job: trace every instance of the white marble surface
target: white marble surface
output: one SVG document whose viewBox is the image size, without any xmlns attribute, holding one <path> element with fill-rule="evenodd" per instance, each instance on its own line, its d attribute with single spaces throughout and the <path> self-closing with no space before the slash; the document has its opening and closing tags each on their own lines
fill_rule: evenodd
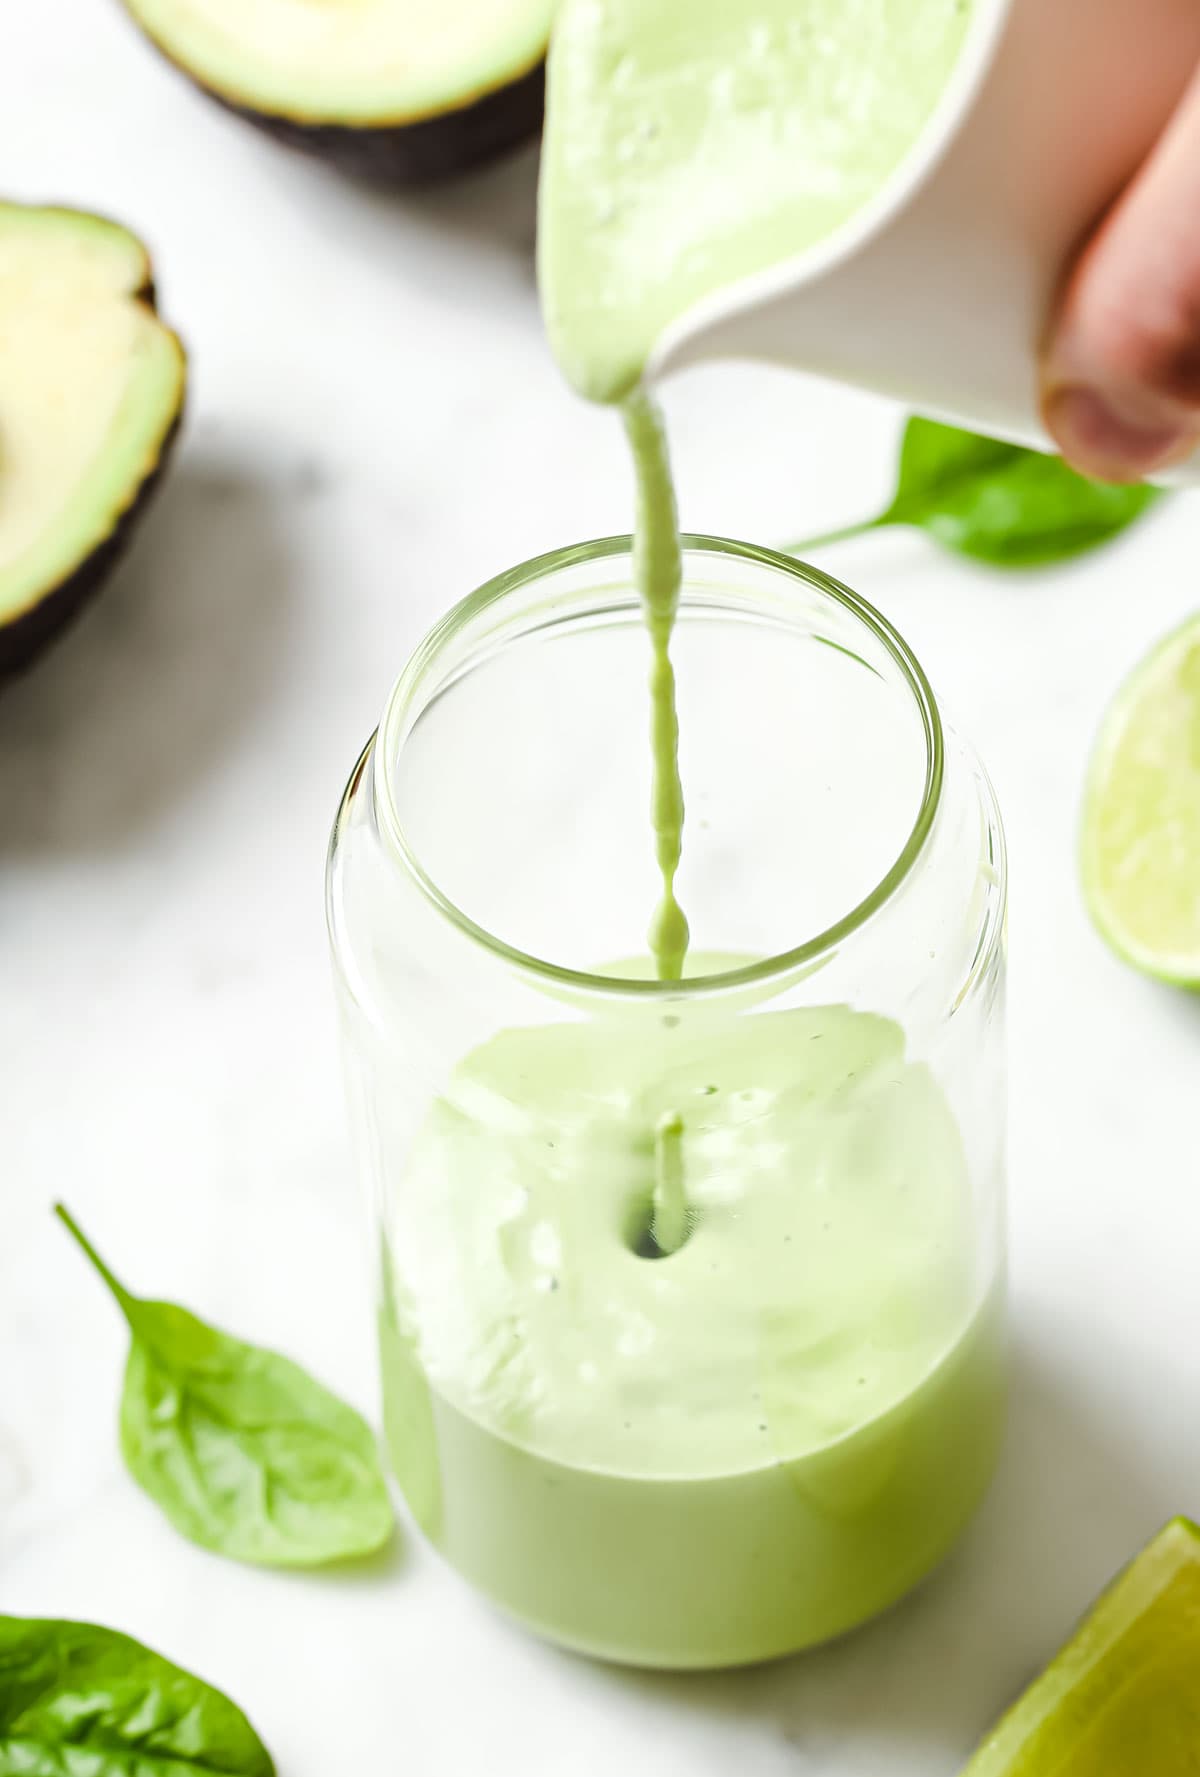
<svg viewBox="0 0 1200 1777">
<path fill-rule="evenodd" d="M 132 1282 L 292 1352 L 370 1408 L 374 1366 L 337 1077 L 320 905 L 323 846 L 339 790 L 403 654 L 446 604 L 491 572 L 548 545 L 627 526 L 628 496 L 616 424 L 567 398 L 543 348 L 531 272 L 534 159 L 409 202 L 370 195 L 277 150 L 192 94 L 101 0 L 37 0 L 0 20 L 0 190 L 112 211 L 153 244 L 166 312 L 185 334 L 195 365 L 188 431 L 172 477 L 127 567 L 61 647 L 0 700 L 0 1610 L 91 1617 L 123 1627 L 226 1686 L 254 1718 L 287 1777 L 488 1770 L 490 1777 L 679 1777 L 947 1775 L 1109 1573 L 1172 1512 L 1200 1508 L 1200 1202 L 1195 1123 L 1200 1004 L 1124 973 L 1093 937 L 1080 905 L 1072 853 L 1082 765 L 1104 699 L 1136 655 L 1195 604 L 1199 510 L 1182 499 L 1106 556 L 1069 570 L 1009 580 L 948 563 L 912 535 L 843 550 L 834 565 L 895 617 L 992 766 L 1012 846 L 1012 1188 L 1017 1371 L 1012 1436 L 995 1492 L 959 1554 L 921 1594 L 869 1631 L 816 1656 L 747 1675 L 685 1680 L 627 1676 L 555 1654 L 500 1623 L 407 1534 L 402 1557 L 374 1575 L 301 1579 L 239 1570 L 179 1541 L 122 1473 L 113 1431 L 124 1335 L 48 1210 L 64 1195 Z M 686 523 L 770 541 L 857 516 L 885 486 L 896 416 L 869 400 L 767 373 L 720 370 L 685 381 L 670 395 Z"/>
</svg>

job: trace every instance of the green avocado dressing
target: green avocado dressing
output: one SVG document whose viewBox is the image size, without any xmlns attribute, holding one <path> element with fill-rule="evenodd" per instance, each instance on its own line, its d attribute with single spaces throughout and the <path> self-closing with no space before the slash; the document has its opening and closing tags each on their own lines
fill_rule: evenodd
<svg viewBox="0 0 1200 1777">
<path fill-rule="evenodd" d="M 649 356 L 667 329 L 701 299 L 828 240 L 885 188 L 927 126 L 959 57 L 970 18 L 969 0 L 564 0 L 556 25 L 549 67 L 546 132 L 539 204 L 539 279 L 548 334 L 565 376 L 589 399 L 622 406 L 637 483 L 636 576 L 651 643 L 653 822 L 663 892 L 648 938 L 660 979 L 680 978 L 689 930 L 674 888 L 682 854 L 684 802 L 678 767 L 678 728 L 671 644 L 681 580 L 676 504 L 662 424 L 641 382 Z"/>
<path fill-rule="evenodd" d="M 975 1244 L 971 1181 L 956 1120 L 931 1069 L 910 1057 L 897 1024 L 844 1006 L 734 1013 L 680 998 L 668 1020 L 633 1012 L 501 1032 L 463 1059 L 412 1142 L 387 1237 L 381 1337 L 388 1443 L 408 1501 L 427 1534 L 467 1576 L 521 1620 L 589 1652 L 655 1665 L 707 1666 L 763 1659 L 837 1634 L 897 1599 L 949 1549 L 978 1500 L 994 1463 L 1002 1415 L 1000 1279 Z M 693 956 L 676 888 L 685 824 L 671 643 L 682 585 L 676 507 L 662 423 L 641 379 L 662 332 L 704 296 L 829 238 L 878 194 L 915 144 L 953 70 L 968 22 L 965 0 L 563 0 L 551 60 L 539 227 L 540 278 L 549 334 L 565 375 L 588 398 L 622 407 L 637 484 L 635 571 L 650 647 L 653 833 L 662 889 L 648 944 L 660 980 L 721 970 L 720 960 Z"/>
<path fill-rule="evenodd" d="M 588 399 L 616 404 L 637 386 L 653 349 L 670 325 L 702 299 L 826 242 L 877 197 L 917 143 L 947 87 L 970 25 L 970 0 L 562 0 L 552 44 L 539 216 L 539 277 L 549 338 L 565 375 Z"/>
<path fill-rule="evenodd" d="M 718 1020 L 685 1014 L 671 1032 L 633 1018 L 506 1030 L 463 1060 L 415 1141 L 389 1256 L 381 1337 L 387 1430 L 395 1467 L 422 1528 L 458 1567 L 512 1612 L 548 1634 L 597 1654 L 670 1667 L 746 1663 L 827 1638 L 892 1602 L 947 1550 L 977 1503 L 995 1460 L 1002 1397 L 1001 1314 L 976 1272 L 967 1164 L 955 1120 L 931 1071 L 906 1057 L 902 1032 L 892 1020 L 833 1006 Z"/>
</svg>

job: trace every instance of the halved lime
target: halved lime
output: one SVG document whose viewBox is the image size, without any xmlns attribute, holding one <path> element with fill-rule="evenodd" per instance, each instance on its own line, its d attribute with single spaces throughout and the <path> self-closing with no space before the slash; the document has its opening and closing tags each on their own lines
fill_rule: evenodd
<svg viewBox="0 0 1200 1777">
<path fill-rule="evenodd" d="M 1076 1634 L 975 1755 L 962 1777 L 1196 1777 L 1200 1770 L 1200 1528 L 1179 1518 L 1142 1552 L 1101 1599 Z"/>
<path fill-rule="evenodd" d="M 1089 910 L 1101 934 L 1121 957 L 1146 972 L 1179 985 L 1200 987 L 1200 615 L 1161 642 L 1124 685 L 1105 717 L 1090 767 L 1082 831 L 1082 877 Z"/>
</svg>

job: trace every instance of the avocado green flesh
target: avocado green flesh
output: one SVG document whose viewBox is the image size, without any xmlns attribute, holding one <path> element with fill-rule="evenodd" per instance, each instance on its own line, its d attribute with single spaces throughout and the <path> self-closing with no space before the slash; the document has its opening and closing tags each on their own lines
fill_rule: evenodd
<svg viewBox="0 0 1200 1777">
<path fill-rule="evenodd" d="M 144 298 L 150 279 L 150 264 L 140 242 L 115 224 L 81 213 L 0 204 L 0 625 L 13 626 L 80 569 L 107 542 L 156 468 L 182 406 L 186 373 L 182 347 Z"/>
<path fill-rule="evenodd" d="M 235 106 L 304 123 L 387 127 L 419 122 L 467 107 L 528 75 L 545 56 L 553 13 L 553 0 L 124 0 L 128 11 L 160 49 L 198 82 Z"/>
<path fill-rule="evenodd" d="M 963 1777 L 1195 1777 L 1200 1759 L 1200 1529 L 1181 1518 L 1170 1524 L 1118 1579 L 1067 1645 L 977 1753 Z"/>
<path fill-rule="evenodd" d="M 547 123 L 540 206 L 540 281 L 552 346 L 571 382 L 592 400 L 616 402 L 636 383 L 662 333 L 697 301 L 828 240 L 881 192 L 922 136 L 958 59 L 970 21 L 970 0 L 565 0 L 557 19 L 548 72 Z"/>
</svg>

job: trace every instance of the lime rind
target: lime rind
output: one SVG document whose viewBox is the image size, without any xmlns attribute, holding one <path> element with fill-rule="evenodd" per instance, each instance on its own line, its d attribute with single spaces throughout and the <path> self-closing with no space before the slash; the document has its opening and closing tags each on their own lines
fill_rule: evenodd
<svg viewBox="0 0 1200 1777">
<path fill-rule="evenodd" d="M 1106 713 L 1090 764 L 1082 825 L 1081 868 L 1085 900 L 1096 929 L 1120 958 L 1148 974 L 1177 986 L 1200 989 L 1200 616 L 1193 616 L 1152 651 L 1128 680 Z"/>
<path fill-rule="evenodd" d="M 1181 1777 L 1196 1770 L 1197 1686 L 1192 1676 L 1200 1667 L 1200 1528 L 1185 1518 L 1176 1519 L 1121 1573 L 1062 1651 L 989 1736 L 965 1770 L 962 1777 L 1089 1777 L 1101 1771 L 1135 1777 L 1122 1755 L 1132 1733 L 1141 1741 L 1145 1762 L 1137 1777 Z M 1156 1737 L 1168 1751 L 1166 1760 L 1155 1760 Z M 1184 1763 L 1170 1756 L 1174 1748 L 1183 1748 Z"/>
</svg>

